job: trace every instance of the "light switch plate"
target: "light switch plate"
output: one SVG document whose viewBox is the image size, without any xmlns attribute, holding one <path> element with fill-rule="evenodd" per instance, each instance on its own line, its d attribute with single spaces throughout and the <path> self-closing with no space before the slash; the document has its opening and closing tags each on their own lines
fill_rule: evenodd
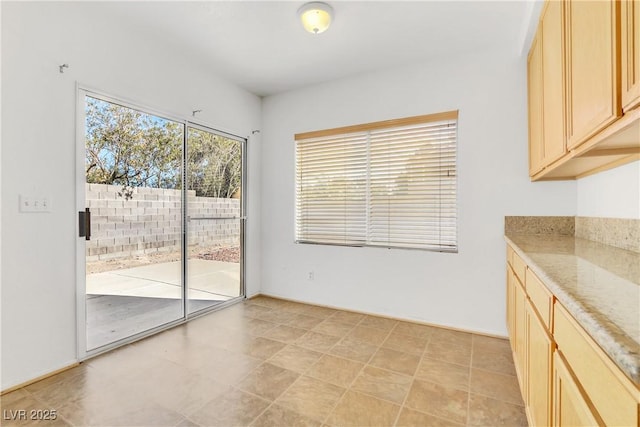
<svg viewBox="0 0 640 427">
<path fill-rule="evenodd" d="M 51 204 L 50 197 L 46 196 L 37 196 L 19 195 L 19 208 L 20 212 L 25 213 L 43 213 L 50 212 Z"/>
</svg>

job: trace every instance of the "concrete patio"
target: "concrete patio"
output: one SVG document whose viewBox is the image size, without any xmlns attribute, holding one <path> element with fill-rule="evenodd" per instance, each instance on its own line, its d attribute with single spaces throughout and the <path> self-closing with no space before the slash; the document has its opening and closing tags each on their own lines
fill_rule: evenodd
<svg viewBox="0 0 640 427">
<path fill-rule="evenodd" d="M 181 299 L 181 270 L 180 261 L 174 261 L 87 275 L 86 282 L 86 294 L 91 295 L 111 295 L 177 299 Z M 210 260 L 190 259 L 187 264 L 187 273 L 188 295 L 189 299 L 208 300 L 227 300 L 240 295 L 240 264 Z"/>
<path fill-rule="evenodd" d="M 181 318 L 183 314 L 181 295 L 181 261 L 173 261 L 86 275 L 86 285 L 87 343 L 89 349 L 94 349 Z M 198 259 L 190 259 L 187 264 L 188 306 L 189 313 L 219 304 L 230 299 L 240 296 L 240 264 L 236 263 Z"/>
</svg>

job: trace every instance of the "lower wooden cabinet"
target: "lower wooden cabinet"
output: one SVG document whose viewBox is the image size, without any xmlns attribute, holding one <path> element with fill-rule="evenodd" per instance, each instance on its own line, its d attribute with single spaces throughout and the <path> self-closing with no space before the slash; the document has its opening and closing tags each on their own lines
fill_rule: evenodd
<svg viewBox="0 0 640 427">
<path fill-rule="evenodd" d="M 561 304 L 518 254 L 509 248 L 509 258 L 507 270 L 507 322 L 516 371 L 530 426 L 640 426 L 640 389 L 626 377 Z"/>
<path fill-rule="evenodd" d="M 553 393 L 554 397 L 553 406 L 553 426 L 599 426 L 604 424 L 596 419 L 564 361 L 556 351 L 553 358 Z M 546 425 L 544 424 L 535 424 L 538 425 Z"/>
<path fill-rule="evenodd" d="M 520 387 L 523 395 L 523 399 L 526 403 L 527 399 L 526 394 L 527 387 L 526 378 L 526 318 L 526 295 L 524 289 L 516 279 L 514 290 L 514 313 L 515 347 L 514 353 L 516 369 Z"/>
<path fill-rule="evenodd" d="M 526 408 L 530 422 L 535 426 L 546 426 L 551 425 L 552 370 L 553 351 L 555 346 L 547 330 L 532 305 L 527 302 L 526 313 L 527 363 L 526 375 L 528 388 Z"/>
</svg>

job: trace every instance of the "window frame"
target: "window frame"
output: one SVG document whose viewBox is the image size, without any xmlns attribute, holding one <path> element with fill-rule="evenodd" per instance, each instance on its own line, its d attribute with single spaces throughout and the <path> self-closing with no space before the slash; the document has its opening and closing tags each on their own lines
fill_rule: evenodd
<svg viewBox="0 0 640 427">
<path fill-rule="evenodd" d="M 393 249 L 403 249 L 450 253 L 458 253 L 459 248 L 458 239 L 458 125 L 459 110 L 454 110 L 438 113 L 386 120 L 368 123 L 294 134 L 295 150 L 295 191 L 294 214 L 294 242 L 298 244 L 305 244 L 356 247 L 369 247 Z M 453 154 L 454 177 L 453 184 L 454 201 L 445 204 L 453 209 L 453 213 L 449 215 L 438 214 L 438 225 L 430 231 L 441 231 L 443 227 L 443 219 L 452 218 L 454 226 L 452 244 L 448 245 L 443 243 L 433 244 L 425 244 L 420 248 L 398 240 L 394 242 L 391 238 L 384 244 L 373 244 L 371 227 L 369 216 L 373 206 L 371 202 L 372 194 L 371 183 L 376 181 L 370 175 L 370 164 L 371 148 L 368 141 L 366 149 L 367 166 L 364 216 L 365 220 L 364 225 L 365 229 L 363 241 L 347 241 L 345 236 L 345 243 L 318 239 L 302 238 L 299 234 L 299 229 L 304 226 L 299 223 L 301 219 L 300 206 L 301 177 L 299 148 L 301 143 L 317 138 L 346 137 L 362 133 L 368 133 L 367 140 L 371 137 L 370 131 L 387 131 L 400 130 L 405 127 L 433 124 L 448 121 L 453 122 L 454 127 L 453 148 L 441 153 L 435 158 L 440 159 L 449 152 Z M 443 178 L 439 179 L 425 182 L 443 183 Z M 345 222 L 349 222 L 345 214 Z M 393 214 L 388 217 L 393 219 Z M 439 196 L 438 201 L 442 200 Z"/>
</svg>

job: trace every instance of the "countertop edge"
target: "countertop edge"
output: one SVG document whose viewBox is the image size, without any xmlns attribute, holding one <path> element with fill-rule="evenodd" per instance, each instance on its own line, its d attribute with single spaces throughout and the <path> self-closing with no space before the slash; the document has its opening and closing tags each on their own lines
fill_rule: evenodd
<svg viewBox="0 0 640 427">
<path fill-rule="evenodd" d="M 545 271 L 534 261 L 512 240 L 505 234 L 504 239 L 525 262 L 551 292 L 562 305 L 574 318 L 612 361 L 636 386 L 640 388 L 640 367 L 637 361 L 637 355 L 623 343 L 619 342 L 618 338 L 608 330 L 607 326 L 595 316 L 571 294 L 565 291 L 563 286 L 547 275 Z"/>
</svg>

